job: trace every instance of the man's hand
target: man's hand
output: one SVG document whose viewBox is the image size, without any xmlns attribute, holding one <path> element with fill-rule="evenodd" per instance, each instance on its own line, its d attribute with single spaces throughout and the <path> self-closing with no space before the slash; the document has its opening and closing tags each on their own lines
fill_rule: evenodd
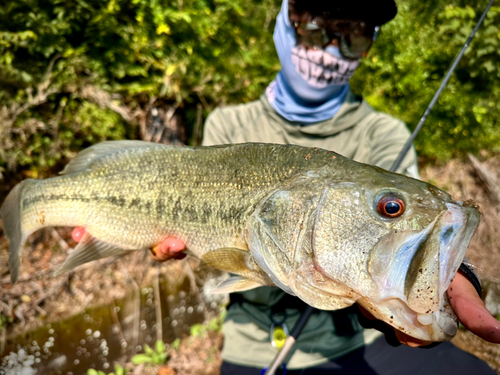
<svg viewBox="0 0 500 375">
<path fill-rule="evenodd" d="M 474 287 L 464 275 L 458 272 L 448 289 L 448 293 L 452 307 L 460 321 L 468 330 L 485 340 L 493 343 L 500 344 L 500 323 L 487 311 L 483 302 L 479 297 Z"/>
<path fill-rule="evenodd" d="M 154 260 L 161 262 L 163 262 L 169 259 L 181 259 L 187 256 L 182 252 L 186 249 L 185 244 L 181 241 L 173 237 L 169 237 L 160 244 L 151 249 L 151 255 Z M 83 227 L 76 227 L 72 233 L 72 238 L 77 242 L 81 241 L 89 235 Z"/>
<path fill-rule="evenodd" d="M 169 237 L 160 244 L 151 249 L 151 255 L 154 260 L 161 262 L 171 259 L 181 259 L 187 256 L 182 252 L 186 249 L 185 244 L 181 241 L 173 237 Z"/>
</svg>

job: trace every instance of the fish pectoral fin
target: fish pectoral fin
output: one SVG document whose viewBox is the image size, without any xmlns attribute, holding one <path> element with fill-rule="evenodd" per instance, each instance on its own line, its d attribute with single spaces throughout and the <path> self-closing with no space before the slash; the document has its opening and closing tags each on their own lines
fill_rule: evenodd
<svg viewBox="0 0 500 375">
<path fill-rule="evenodd" d="M 130 250 L 125 250 L 101 241 L 89 235 L 80 242 L 78 244 L 62 265 L 60 269 L 55 272 L 54 276 L 58 276 L 65 272 L 69 271 L 83 264 L 96 260 L 112 256 L 125 254 L 130 252 Z"/>
<path fill-rule="evenodd" d="M 264 286 L 256 281 L 244 278 L 240 276 L 232 276 L 221 283 L 216 287 L 210 291 L 210 294 L 222 294 L 227 293 L 240 292 L 250 290 L 259 287 Z"/>
<path fill-rule="evenodd" d="M 201 257 L 201 260 L 212 267 L 238 275 L 247 280 L 252 280 L 260 285 L 274 285 L 267 275 L 258 266 L 249 251 L 238 248 L 220 248 L 208 252 Z"/>
<path fill-rule="evenodd" d="M 237 248 L 218 248 L 220 249 L 213 250 L 206 253 L 200 259 L 210 266 L 225 271 L 238 274 L 239 275 L 246 272 L 250 272 L 246 263 L 248 258 L 250 255 L 249 251 Z"/>
<path fill-rule="evenodd" d="M 143 148 L 152 148 L 165 147 L 165 145 L 156 143 L 130 140 L 123 140 L 119 141 L 108 141 L 102 142 L 87 148 L 76 155 L 76 157 L 69 163 L 66 166 L 59 174 L 69 174 L 81 171 L 92 169 L 98 162 L 103 160 L 107 156 L 127 150 Z"/>
</svg>

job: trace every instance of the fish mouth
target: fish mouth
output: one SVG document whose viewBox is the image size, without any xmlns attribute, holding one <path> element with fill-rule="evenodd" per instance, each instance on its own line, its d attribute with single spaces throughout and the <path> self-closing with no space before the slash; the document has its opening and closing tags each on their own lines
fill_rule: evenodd
<svg viewBox="0 0 500 375">
<path fill-rule="evenodd" d="M 468 207 L 464 207 L 460 202 L 455 204 L 451 203 L 447 204 L 448 209 L 442 221 L 442 228 L 440 238 L 440 295 L 445 293 L 459 268 L 462 262 L 471 239 L 479 224 L 480 218 L 480 213 L 476 208 Z"/>
<path fill-rule="evenodd" d="M 378 297 L 367 303 L 379 311 L 380 318 L 399 329 L 412 336 L 425 341 L 441 341 L 451 339 L 455 334 L 458 327 L 456 317 L 449 303 L 446 292 L 463 259 L 469 243 L 479 223 L 479 212 L 474 208 L 462 206 L 460 202 L 446 203 L 447 209 L 422 231 L 395 231 L 386 236 L 376 245 L 369 266 L 369 270 L 378 290 Z"/>
</svg>

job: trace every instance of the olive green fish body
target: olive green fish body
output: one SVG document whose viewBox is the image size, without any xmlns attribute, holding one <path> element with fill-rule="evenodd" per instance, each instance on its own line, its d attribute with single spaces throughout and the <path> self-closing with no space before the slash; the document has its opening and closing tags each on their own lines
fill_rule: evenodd
<svg viewBox="0 0 500 375">
<path fill-rule="evenodd" d="M 208 250 L 239 245 L 246 222 L 260 200 L 292 175 L 299 173 L 305 168 L 316 168 L 324 166 L 324 161 L 316 156 L 327 153 L 329 158 L 335 155 L 331 152 L 288 147 L 287 152 L 276 153 L 274 149 L 283 146 L 244 145 L 227 148 L 196 148 L 153 145 L 140 142 L 123 142 L 137 147 L 113 150 L 107 155 L 106 142 L 98 146 L 102 148 L 95 159 L 81 165 L 76 171 L 46 180 L 27 180 L 22 183 L 22 197 L 20 204 L 22 230 L 24 237 L 43 227 L 58 226 L 84 226 L 90 234 L 104 242 L 129 250 L 152 248 L 168 236 L 175 236 L 184 241 L 190 251 L 200 257 Z M 85 154 L 76 160 L 77 165 Z"/>
<path fill-rule="evenodd" d="M 450 339 L 456 332 L 456 318 L 447 300 L 446 290 L 461 261 L 479 219 L 478 210 L 453 201 L 445 192 L 423 182 L 355 162 L 329 151 L 288 145 L 248 144 L 196 148 L 169 146 L 133 141 L 103 142 L 81 152 L 59 176 L 42 181 L 26 180 L 12 190 L 1 209 L 5 233 L 11 242 L 9 262 L 13 281 L 17 280 L 21 248 L 30 233 L 47 226 L 83 226 L 92 237 L 81 242 L 62 267 L 63 271 L 92 260 L 128 251 L 152 248 L 171 235 L 185 242 L 189 252 L 211 265 L 238 275 L 220 287 L 219 291 L 245 290 L 261 285 L 275 285 L 320 309 L 335 310 L 358 302 L 380 319 L 417 338 L 436 341 Z"/>
</svg>

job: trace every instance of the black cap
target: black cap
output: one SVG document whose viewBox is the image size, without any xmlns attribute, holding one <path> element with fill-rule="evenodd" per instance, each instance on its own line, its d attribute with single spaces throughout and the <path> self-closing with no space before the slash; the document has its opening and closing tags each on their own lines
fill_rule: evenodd
<svg viewBox="0 0 500 375">
<path fill-rule="evenodd" d="M 289 0 L 289 9 L 290 13 L 301 14 L 306 12 L 313 16 L 324 16 L 333 19 L 349 19 L 362 20 L 373 25 L 380 26 L 392 20 L 397 15 L 397 7 L 394 0 Z"/>
</svg>

